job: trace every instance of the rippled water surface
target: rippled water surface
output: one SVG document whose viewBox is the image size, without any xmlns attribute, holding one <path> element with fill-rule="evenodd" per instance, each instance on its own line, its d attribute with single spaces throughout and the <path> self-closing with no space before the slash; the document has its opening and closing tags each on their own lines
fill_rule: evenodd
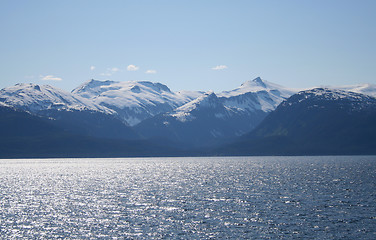
<svg viewBox="0 0 376 240">
<path fill-rule="evenodd" d="M 243 239 L 329 239 L 376 239 L 376 156 L 346 157 L 295 157 L 177 158 L 117 159 L 62 159 L 0 160 L 0 235 L 2 239 L 19 239 L 23 238 L 36 239 L 66 238 L 71 239 L 197 239 L 220 238 Z"/>
</svg>

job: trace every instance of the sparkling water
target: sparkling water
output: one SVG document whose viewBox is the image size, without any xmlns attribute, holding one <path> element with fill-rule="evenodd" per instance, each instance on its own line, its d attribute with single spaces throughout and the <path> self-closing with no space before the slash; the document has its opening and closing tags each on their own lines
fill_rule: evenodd
<svg viewBox="0 0 376 240">
<path fill-rule="evenodd" d="M 329 157 L 225 157 L 203 158 L 145 158 L 123 159 L 27 159 L 0 160 L 0 239 L 52 239 L 56 238 L 77 239 L 276 239 L 376 239 L 376 156 L 331 156 Z"/>
</svg>

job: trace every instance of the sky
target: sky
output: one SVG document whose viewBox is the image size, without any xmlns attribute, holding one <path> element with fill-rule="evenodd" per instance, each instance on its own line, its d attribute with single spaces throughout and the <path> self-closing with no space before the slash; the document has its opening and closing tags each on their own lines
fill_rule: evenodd
<svg viewBox="0 0 376 240">
<path fill-rule="evenodd" d="M 47 84 L 70 91 L 89 79 L 122 81 L 145 80 L 163 83 L 175 91 L 182 90 L 220 91 L 234 89 L 244 82 L 257 77 L 291 88 L 306 88 L 325 85 L 349 85 L 363 83 L 376 84 L 376 0 L 294 0 L 226 0 L 188 0 L 171 1 L 157 0 L 118 0 L 66 0 L 62 1 L 52 0 L 0 0 L 0 89 L 19 83 Z"/>
</svg>

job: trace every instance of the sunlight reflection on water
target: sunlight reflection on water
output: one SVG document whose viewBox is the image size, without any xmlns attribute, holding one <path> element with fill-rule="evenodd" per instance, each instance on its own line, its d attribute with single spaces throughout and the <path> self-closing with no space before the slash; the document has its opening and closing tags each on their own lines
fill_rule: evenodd
<svg viewBox="0 0 376 240">
<path fill-rule="evenodd" d="M 97 238 L 107 239 L 118 238 L 173 238 L 177 239 L 210 238 L 254 239 L 271 238 L 347 238 L 376 239 L 376 157 L 339 157 L 284 157 L 186 158 L 106 159 L 60 159 L 0 160 L 0 235 L 4 238 L 70 238 L 74 239 Z"/>
</svg>

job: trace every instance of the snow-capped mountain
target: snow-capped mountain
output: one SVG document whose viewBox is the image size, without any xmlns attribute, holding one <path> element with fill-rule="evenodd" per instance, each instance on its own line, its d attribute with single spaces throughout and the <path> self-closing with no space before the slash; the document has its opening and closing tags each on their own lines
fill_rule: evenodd
<svg viewBox="0 0 376 240">
<path fill-rule="evenodd" d="M 133 130 L 118 119 L 116 112 L 104 106 L 102 106 L 90 100 L 48 85 L 24 84 L 17 84 L 17 85 L 0 90 L 0 102 L 13 108 L 21 111 L 25 111 L 31 113 L 47 120 L 52 119 L 50 123 L 65 131 L 76 134 L 98 137 L 109 138 L 136 139 L 138 136 Z"/>
<path fill-rule="evenodd" d="M 238 134 L 240 134 L 247 130 L 250 120 L 247 114 L 243 111 L 229 108 L 223 105 L 222 101 L 212 91 L 207 93 L 169 113 L 161 114 L 146 120 L 135 126 L 136 131 L 146 138 L 167 139 L 169 143 L 173 143 L 177 146 L 185 148 L 196 147 L 206 147 L 234 137 Z"/>
<path fill-rule="evenodd" d="M 277 84 L 264 80 L 259 77 L 256 78 L 245 82 L 240 86 L 240 87 L 230 91 L 223 91 L 222 93 L 218 94 L 223 97 L 230 97 L 239 95 L 244 94 L 250 92 L 260 92 L 264 91 L 274 94 L 272 95 L 280 96 L 286 98 L 290 96 L 296 92 L 295 90 L 289 89 Z"/>
<path fill-rule="evenodd" d="M 299 92 L 293 97 L 297 97 L 300 96 L 301 100 L 304 101 L 312 99 L 318 100 L 320 99 L 328 101 L 337 100 L 343 100 L 350 101 L 354 103 L 368 103 L 369 101 L 374 102 L 375 98 L 366 94 L 358 93 L 354 91 L 347 91 L 339 89 L 319 88 L 316 88 L 312 89 Z"/>
<path fill-rule="evenodd" d="M 216 109 L 220 108 L 222 109 L 224 107 L 220 102 L 214 92 L 210 91 L 195 99 L 176 109 L 169 114 L 170 115 L 178 120 L 182 122 L 189 121 L 191 121 L 195 119 L 194 112 L 202 108 L 211 109 Z"/>
<path fill-rule="evenodd" d="M 188 120 L 191 113 L 193 111 L 199 107 L 214 108 L 220 104 L 224 106 L 229 113 L 233 112 L 253 115 L 260 112 L 265 113 L 272 111 L 284 100 L 296 92 L 294 91 L 283 87 L 279 85 L 268 82 L 259 78 L 259 77 L 244 83 L 238 88 L 231 91 L 225 91 L 215 95 L 213 92 L 209 92 L 186 104 L 174 110 L 170 115 L 183 122 Z"/>
<path fill-rule="evenodd" d="M 359 93 L 346 91 L 337 89 L 321 88 L 314 88 L 314 89 L 302 91 L 294 95 L 287 101 L 283 102 L 280 106 L 283 107 L 287 105 L 291 106 L 299 104 L 300 105 L 305 103 L 310 104 L 313 102 L 318 104 L 312 104 L 311 108 L 319 108 L 323 109 L 326 107 L 321 103 L 330 103 L 335 102 L 337 107 L 341 107 L 341 105 L 346 105 L 347 111 L 358 111 L 372 107 L 376 107 L 376 98 L 371 96 Z"/>
<path fill-rule="evenodd" d="M 334 154 L 338 155 L 343 154 L 376 154 L 376 98 L 367 95 L 339 90 L 324 88 L 315 88 L 317 89 L 306 90 L 293 95 L 278 106 L 276 110 L 271 113 L 251 132 L 243 137 L 238 141 L 220 150 L 227 155 L 312 155 Z"/>
<path fill-rule="evenodd" d="M 182 105 L 193 100 L 202 94 L 202 92 L 194 91 L 189 91 L 173 92 L 165 85 L 158 83 L 154 83 L 147 81 L 132 81 L 126 82 L 104 81 L 90 80 L 72 91 L 72 93 L 91 100 L 95 103 L 106 107 L 116 111 L 120 118 L 125 122 L 132 126 L 137 124 L 146 119 L 161 113 L 169 112 Z"/>
<path fill-rule="evenodd" d="M 225 106 L 233 108 L 237 108 L 249 112 L 259 111 L 268 112 L 272 111 L 284 100 L 289 97 L 297 91 L 295 91 L 267 81 L 258 77 L 254 79 L 244 83 L 238 88 L 231 91 L 225 91 L 217 95 L 222 99 Z"/>
<path fill-rule="evenodd" d="M 331 89 L 337 89 L 341 90 L 354 92 L 363 94 L 371 96 L 376 97 L 376 84 L 357 84 L 359 85 L 354 85 L 340 86 L 328 87 Z"/>
<path fill-rule="evenodd" d="M 223 92 L 217 95 L 212 92 L 208 92 L 194 100 L 168 113 L 146 120 L 135 128 L 146 138 L 170 137 L 171 140 L 184 142 L 184 146 L 192 144 L 197 147 L 207 145 L 225 139 L 229 139 L 234 138 L 250 131 L 259 124 L 268 113 L 276 108 L 276 106 L 294 92 L 280 86 L 264 81 L 260 77 L 242 84 L 242 86 L 232 91 Z"/>
<path fill-rule="evenodd" d="M 17 84 L 14 86 L 8 87 L 0 90 L 0 102 L 11 106 L 15 108 L 35 113 L 47 110 L 59 110 L 94 111 L 110 114 L 115 112 L 103 106 L 97 104 L 92 101 L 48 85 L 38 85 L 29 83 L 31 84 Z"/>
<path fill-rule="evenodd" d="M 252 147 L 283 146 L 289 147 L 293 155 L 296 144 L 302 149 L 307 146 L 299 145 L 309 137 L 316 148 L 326 149 L 319 144 L 330 144 L 328 140 L 343 143 L 342 139 L 348 132 L 350 137 L 364 142 L 363 146 L 368 146 L 367 143 L 376 132 L 373 126 L 376 118 L 376 99 L 370 96 L 376 95 L 376 86 L 370 84 L 312 89 L 297 93 L 293 90 L 257 78 L 244 83 L 238 88 L 220 93 L 192 91 L 173 92 L 163 84 L 144 81 L 123 82 L 90 80 L 72 91 L 68 92 L 46 85 L 20 84 L 0 90 L 0 108 L 4 110 L 0 115 L 4 121 L 3 129 L 7 129 L 10 137 L 17 129 L 28 132 L 31 140 L 35 131 L 26 131 L 24 126 L 19 128 L 17 124 L 22 124 L 34 118 L 36 126 L 41 126 L 39 131 L 45 137 L 48 132 L 42 130 L 44 126 L 52 128 L 50 139 L 60 136 L 79 136 L 83 139 L 101 139 L 122 140 L 134 141 L 141 138 L 141 142 L 152 144 L 151 149 L 156 149 L 163 144 L 174 147 L 183 147 L 184 151 L 202 147 L 216 146 L 226 143 L 254 130 L 252 137 Z M 345 142 L 343 146 L 350 147 L 357 142 Z M 242 153 L 242 149 L 232 146 L 238 153 Z M 252 149 L 245 143 L 243 150 Z M 276 151 L 269 154 L 280 154 L 275 147 Z M 10 139 L 2 139 L 5 144 Z"/>
</svg>

